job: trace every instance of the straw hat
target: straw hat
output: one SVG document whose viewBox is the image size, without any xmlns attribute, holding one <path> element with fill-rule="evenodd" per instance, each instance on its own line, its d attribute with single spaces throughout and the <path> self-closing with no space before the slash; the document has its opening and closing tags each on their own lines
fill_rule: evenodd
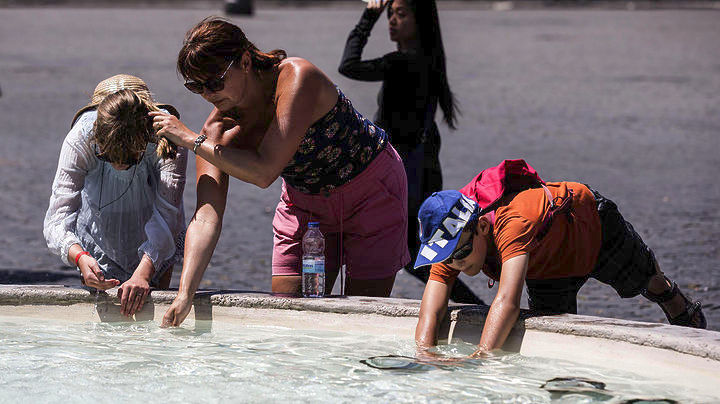
<svg viewBox="0 0 720 404">
<path fill-rule="evenodd" d="M 106 79 L 100 82 L 96 87 L 91 98 L 90 103 L 77 111 L 72 120 L 71 127 L 75 123 L 78 118 L 85 112 L 89 110 L 94 109 L 100 104 L 105 97 L 124 89 L 131 90 L 135 92 L 140 98 L 153 105 L 161 109 L 164 109 L 179 118 L 179 113 L 174 107 L 168 104 L 159 104 L 155 102 L 145 82 L 138 77 L 126 74 L 119 74 Z"/>
</svg>

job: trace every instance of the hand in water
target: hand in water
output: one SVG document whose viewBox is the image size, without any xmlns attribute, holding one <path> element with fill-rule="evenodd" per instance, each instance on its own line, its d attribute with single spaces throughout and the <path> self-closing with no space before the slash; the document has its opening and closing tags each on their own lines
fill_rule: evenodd
<svg viewBox="0 0 720 404">
<path fill-rule="evenodd" d="M 89 287 L 92 287 L 101 290 L 105 290 L 119 285 L 120 281 L 116 279 L 105 279 L 102 271 L 99 267 L 96 260 L 88 254 L 81 256 L 78 262 L 78 266 L 80 270 L 83 284 Z"/>
<path fill-rule="evenodd" d="M 463 361 L 468 358 L 448 357 L 442 355 L 442 354 L 423 348 L 418 348 L 416 354 L 416 359 L 419 363 L 436 364 L 446 364 L 459 363 Z"/>
<path fill-rule="evenodd" d="M 192 305 L 192 299 L 191 299 L 178 295 L 175 299 L 170 307 L 164 315 L 161 327 L 175 327 L 180 325 L 188 315 Z"/>
<path fill-rule="evenodd" d="M 492 353 L 485 348 L 483 347 L 479 347 L 479 348 L 475 350 L 472 354 L 467 357 L 470 359 L 479 359 L 486 358 L 492 356 Z"/>
<path fill-rule="evenodd" d="M 131 316 L 142 309 L 147 296 L 150 291 L 149 281 L 139 276 L 132 276 L 129 280 L 122 284 L 118 290 L 118 297 L 121 303 L 121 313 L 127 316 Z"/>
</svg>

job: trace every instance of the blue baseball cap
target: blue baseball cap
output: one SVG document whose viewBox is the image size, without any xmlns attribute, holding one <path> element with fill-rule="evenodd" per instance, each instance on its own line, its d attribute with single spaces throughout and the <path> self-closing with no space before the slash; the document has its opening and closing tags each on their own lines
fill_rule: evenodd
<svg viewBox="0 0 720 404">
<path fill-rule="evenodd" d="M 448 190 L 434 193 L 424 201 L 419 210 L 418 216 L 419 226 L 419 236 L 421 243 L 418 255 L 413 268 L 444 261 L 449 257 L 455 249 L 466 224 L 477 217 L 479 213 L 478 204 L 474 201 L 456 190 Z"/>
</svg>

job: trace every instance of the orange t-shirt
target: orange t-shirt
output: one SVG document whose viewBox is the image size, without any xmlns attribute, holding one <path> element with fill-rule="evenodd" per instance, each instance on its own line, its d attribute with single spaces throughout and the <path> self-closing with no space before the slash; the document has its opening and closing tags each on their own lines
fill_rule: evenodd
<svg viewBox="0 0 720 404">
<path fill-rule="evenodd" d="M 539 242 L 535 238 L 550 207 L 545 191 L 541 188 L 528 189 L 519 193 L 496 210 L 493 231 L 493 239 L 501 262 L 523 254 L 529 254 L 529 262 L 526 279 L 550 279 L 585 276 L 592 271 L 596 263 L 602 240 L 602 229 L 593 194 L 585 185 L 574 182 L 556 182 L 545 184 L 553 197 L 567 197 L 569 188 L 573 190 L 571 214 L 574 220 L 570 222 L 564 213 L 556 213 L 549 231 Z M 441 263 L 432 265 L 429 279 L 447 284 L 458 276 L 459 272 Z"/>
</svg>

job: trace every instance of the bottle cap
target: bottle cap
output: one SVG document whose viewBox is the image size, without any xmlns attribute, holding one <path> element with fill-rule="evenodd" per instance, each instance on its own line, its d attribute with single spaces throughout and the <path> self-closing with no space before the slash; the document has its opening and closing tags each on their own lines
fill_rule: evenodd
<svg viewBox="0 0 720 404">
<path fill-rule="evenodd" d="M 319 228 L 319 222 L 309 222 L 308 224 L 308 228 Z"/>
</svg>

